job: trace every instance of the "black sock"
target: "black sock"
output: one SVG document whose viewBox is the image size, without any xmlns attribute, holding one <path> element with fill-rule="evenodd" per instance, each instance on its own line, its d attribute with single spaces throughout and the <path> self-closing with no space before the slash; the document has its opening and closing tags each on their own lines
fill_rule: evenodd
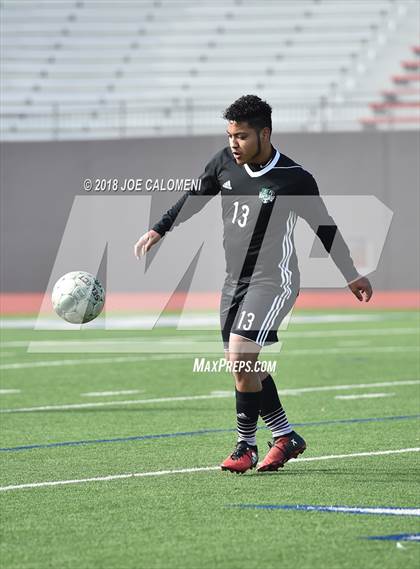
<svg viewBox="0 0 420 569">
<path fill-rule="evenodd" d="M 261 391 L 257 392 L 240 392 L 236 389 L 236 405 L 237 419 L 238 441 L 245 441 L 252 446 L 256 446 L 256 436 L 257 424 L 260 411 Z"/>
<path fill-rule="evenodd" d="M 261 408 L 261 417 L 271 431 L 274 439 L 290 433 L 292 429 L 289 424 L 287 417 L 280 401 L 277 389 L 274 381 L 270 374 L 268 377 L 262 381 Z"/>
</svg>

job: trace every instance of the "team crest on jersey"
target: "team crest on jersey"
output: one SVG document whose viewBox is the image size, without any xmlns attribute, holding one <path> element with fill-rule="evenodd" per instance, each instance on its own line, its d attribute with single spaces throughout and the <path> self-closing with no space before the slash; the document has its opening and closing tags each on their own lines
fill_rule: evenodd
<svg viewBox="0 0 420 569">
<path fill-rule="evenodd" d="M 275 198 L 275 192 L 268 188 L 266 188 L 262 187 L 259 193 L 259 199 L 264 203 L 262 204 L 267 204 L 273 202 Z"/>
</svg>

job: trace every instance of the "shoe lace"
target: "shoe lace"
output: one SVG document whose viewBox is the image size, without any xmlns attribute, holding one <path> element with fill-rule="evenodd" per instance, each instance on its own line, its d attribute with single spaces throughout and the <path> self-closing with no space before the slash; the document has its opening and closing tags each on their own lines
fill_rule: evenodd
<svg viewBox="0 0 420 569">
<path fill-rule="evenodd" d="M 241 441 L 239 442 L 238 442 L 236 447 L 232 454 L 231 453 L 231 458 L 236 460 L 242 457 L 249 449 L 248 445 L 242 441 Z"/>
</svg>

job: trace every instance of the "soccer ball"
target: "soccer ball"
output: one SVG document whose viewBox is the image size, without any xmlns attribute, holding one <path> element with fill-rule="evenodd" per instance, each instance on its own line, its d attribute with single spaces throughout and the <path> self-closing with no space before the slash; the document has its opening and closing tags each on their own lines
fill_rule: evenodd
<svg viewBox="0 0 420 569">
<path fill-rule="evenodd" d="M 102 285 L 92 274 L 82 271 L 74 271 L 66 274 L 59 279 L 54 286 L 52 293 L 52 304 L 55 311 L 59 316 L 68 322 L 75 324 L 87 323 L 95 318 L 99 315 L 103 308 L 105 300 L 105 293 Z"/>
</svg>

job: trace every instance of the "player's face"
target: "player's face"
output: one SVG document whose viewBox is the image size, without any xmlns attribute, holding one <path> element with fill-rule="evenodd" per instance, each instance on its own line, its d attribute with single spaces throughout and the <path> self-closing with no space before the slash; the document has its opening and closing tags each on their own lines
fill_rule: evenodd
<svg viewBox="0 0 420 569">
<path fill-rule="evenodd" d="M 260 148 L 258 144 L 258 135 L 255 129 L 250 127 L 247 122 L 243 122 L 229 121 L 227 130 L 227 134 L 229 139 L 229 145 L 235 160 L 238 165 L 242 165 L 255 159 L 260 151 Z"/>
</svg>

